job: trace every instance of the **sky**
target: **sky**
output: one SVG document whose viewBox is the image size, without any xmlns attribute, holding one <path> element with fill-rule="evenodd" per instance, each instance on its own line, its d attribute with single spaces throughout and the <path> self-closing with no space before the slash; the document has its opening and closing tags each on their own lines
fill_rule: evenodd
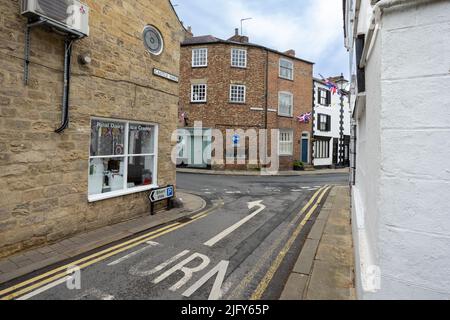
<svg viewBox="0 0 450 320">
<path fill-rule="evenodd" d="M 344 46 L 342 7 L 342 0 L 171 0 L 180 18 L 186 27 L 190 25 L 195 36 L 205 35 L 209 34 L 222 39 L 229 39 L 234 33 L 234 28 L 240 28 L 240 19 L 251 17 L 253 19 L 243 22 L 243 34 L 250 38 L 250 42 L 268 47 L 283 52 L 294 48 L 297 57 L 310 61 L 315 62 L 314 71 L 315 76 L 322 74 L 325 78 L 342 74 L 348 75 L 348 54 Z"/>
</svg>

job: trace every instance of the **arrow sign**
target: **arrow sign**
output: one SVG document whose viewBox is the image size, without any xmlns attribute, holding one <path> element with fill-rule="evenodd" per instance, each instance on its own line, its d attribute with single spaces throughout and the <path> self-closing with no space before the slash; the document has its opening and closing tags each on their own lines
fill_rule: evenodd
<svg viewBox="0 0 450 320">
<path fill-rule="evenodd" d="M 203 244 L 210 247 L 211 247 L 217 243 L 247 222 L 264 210 L 267 207 L 262 204 L 262 200 L 258 201 L 250 202 L 248 204 L 248 208 L 251 209 L 258 207 L 259 207 L 256 211 L 251 214 L 230 227 L 208 241 Z"/>
<path fill-rule="evenodd" d="M 169 186 L 164 188 L 154 189 L 152 190 L 149 196 L 150 201 L 152 202 L 156 202 L 161 201 L 165 199 L 172 198 L 174 195 L 174 190 L 173 186 Z"/>
</svg>

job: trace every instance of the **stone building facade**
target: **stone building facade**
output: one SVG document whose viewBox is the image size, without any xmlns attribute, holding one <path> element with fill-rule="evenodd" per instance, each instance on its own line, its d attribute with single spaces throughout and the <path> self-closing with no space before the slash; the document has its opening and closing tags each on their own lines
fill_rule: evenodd
<svg viewBox="0 0 450 320">
<path fill-rule="evenodd" d="M 225 41 L 212 36 L 189 37 L 182 43 L 181 50 L 180 112 L 181 118 L 180 127 L 191 131 L 196 121 L 201 121 L 203 130 L 198 133 L 193 133 L 187 138 L 180 138 L 181 150 L 179 163 L 190 166 L 235 169 L 244 169 L 261 167 L 261 163 L 249 163 L 248 140 L 245 149 L 245 161 L 241 165 L 236 162 L 217 165 L 208 158 L 211 154 L 210 145 L 211 139 L 209 129 L 234 130 L 240 129 L 245 130 L 254 129 L 257 133 L 261 129 L 281 129 L 286 132 L 283 136 L 290 140 L 290 144 L 279 158 L 280 168 L 285 170 L 292 169 L 294 160 L 302 160 L 302 135 L 306 141 L 304 148 L 304 163 L 311 163 L 311 142 L 312 122 L 300 123 L 296 117 L 312 111 L 312 83 L 313 63 L 297 58 L 294 51 L 281 52 L 248 42 L 248 37 L 240 36 L 236 30 L 236 35 Z M 245 145 L 245 136 L 241 136 L 237 146 Z M 268 142 L 268 154 L 272 154 L 270 136 Z M 224 160 L 234 156 L 224 151 Z M 239 152 L 235 151 L 234 157 L 242 160 L 243 154 L 239 157 Z M 206 154 L 206 158 L 195 157 L 202 152 Z M 281 71 L 280 65 L 287 66 L 287 70 Z M 196 98 L 196 94 L 201 96 Z"/>
<path fill-rule="evenodd" d="M 180 43 L 184 37 L 184 30 L 169 1 L 127 1 L 85 0 L 89 8 L 90 36 L 73 43 L 69 101 L 70 125 L 61 135 L 53 131 L 60 126 L 63 83 L 64 38 L 59 34 L 43 27 L 33 28 L 31 32 L 30 78 L 28 86 L 24 86 L 24 35 L 27 19 L 20 14 L 20 1 L 0 1 L 0 181 L 0 258 L 34 246 L 47 244 L 78 233 L 126 220 L 149 212 L 148 189 L 157 185 L 175 184 L 175 167 L 170 158 L 172 149 L 171 134 L 177 128 L 178 83 L 153 75 L 153 67 L 175 75 L 179 73 Z M 143 28 L 148 25 L 156 27 L 164 40 L 164 49 L 160 55 L 150 54 L 143 45 Z M 77 59 L 81 55 L 91 57 L 91 62 L 83 66 Z M 129 154 L 146 154 L 146 156 L 129 156 Z"/>
</svg>

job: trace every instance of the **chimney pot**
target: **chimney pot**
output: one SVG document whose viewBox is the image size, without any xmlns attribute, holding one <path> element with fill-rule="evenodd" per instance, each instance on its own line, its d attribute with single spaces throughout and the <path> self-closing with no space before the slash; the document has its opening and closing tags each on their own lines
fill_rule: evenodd
<svg viewBox="0 0 450 320">
<path fill-rule="evenodd" d="M 238 36 L 239 34 L 239 29 L 237 28 L 235 28 L 235 35 Z"/>
</svg>

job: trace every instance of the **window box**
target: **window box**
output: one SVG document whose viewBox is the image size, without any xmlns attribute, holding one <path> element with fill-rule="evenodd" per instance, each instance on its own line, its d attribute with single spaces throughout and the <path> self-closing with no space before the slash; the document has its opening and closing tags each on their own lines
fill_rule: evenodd
<svg viewBox="0 0 450 320">
<path fill-rule="evenodd" d="M 88 180 L 88 200 L 91 202 L 149 190 L 157 186 L 157 150 L 158 126 L 154 124 L 109 119 L 93 118 L 91 122 L 91 135 Z"/>
</svg>

